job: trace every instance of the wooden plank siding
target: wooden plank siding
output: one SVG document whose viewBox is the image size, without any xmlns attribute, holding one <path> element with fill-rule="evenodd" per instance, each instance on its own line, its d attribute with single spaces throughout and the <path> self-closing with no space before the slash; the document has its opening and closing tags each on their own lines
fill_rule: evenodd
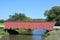
<svg viewBox="0 0 60 40">
<path fill-rule="evenodd" d="M 28 29 L 43 29 L 48 30 L 52 30 L 54 25 L 55 25 L 55 22 L 5 22 L 4 24 L 6 29 L 8 29 L 12 28 L 12 29 L 16 28 L 23 29 L 23 28 Z"/>
</svg>

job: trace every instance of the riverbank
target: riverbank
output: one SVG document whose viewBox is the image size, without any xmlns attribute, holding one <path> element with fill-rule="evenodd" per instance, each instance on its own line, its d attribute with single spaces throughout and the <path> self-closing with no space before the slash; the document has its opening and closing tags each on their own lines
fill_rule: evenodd
<svg viewBox="0 0 60 40">
<path fill-rule="evenodd" d="M 1 40 L 2 37 L 6 35 L 8 35 L 4 30 L 4 28 L 0 27 L 0 40 Z"/>
<path fill-rule="evenodd" d="M 53 30 L 49 32 L 49 36 L 45 39 L 48 40 L 60 40 L 60 30 Z"/>
<path fill-rule="evenodd" d="M 5 35 L 6 33 L 3 28 L 0 28 L 0 35 Z"/>
<path fill-rule="evenodd" d="M 0 38 L 4 37 L 2 36 L 4 35 L 0 35 Z"/>
</svg>

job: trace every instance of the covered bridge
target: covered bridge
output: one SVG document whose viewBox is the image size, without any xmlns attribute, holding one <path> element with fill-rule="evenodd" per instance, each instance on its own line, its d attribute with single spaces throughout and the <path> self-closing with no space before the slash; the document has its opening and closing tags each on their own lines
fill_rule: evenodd
<svg viewBox="0 0 60 40">
<path fill-rule="evenodd" d="M 5 29 L 11 29 L 9 28 L 13 29 L 17 28 L 22 29 L 40 29 L 49 30 L 53 30 L 53 28 L 55 24 L 55 22 L 5 22 L 4 25 L 5 25 Z"/>
</svg>

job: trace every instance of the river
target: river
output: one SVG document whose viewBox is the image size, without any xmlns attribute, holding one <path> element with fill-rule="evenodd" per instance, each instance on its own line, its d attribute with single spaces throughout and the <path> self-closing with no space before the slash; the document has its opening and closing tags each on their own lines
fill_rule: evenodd
<svg viewBox="0 0 60 40">
<path fill-rule="evenodd" d="M 8 35 L 1 38 L 0 40 L 46 40 L 44 38 L 46 30 L 33 30 L 32 35 Z"/>
</svg>

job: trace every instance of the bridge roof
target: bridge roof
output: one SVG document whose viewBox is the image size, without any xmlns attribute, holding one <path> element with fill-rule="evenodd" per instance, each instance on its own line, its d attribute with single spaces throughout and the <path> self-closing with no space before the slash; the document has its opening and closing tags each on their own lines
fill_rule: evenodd
<svg viewBox="0 0 60 40">
<path fill-rule="evenodd" d="M 43 29 L 48 30 L 52 30 L 54 25 L 55 25 L 55 22 L 5 22 L 4 25 L 5 23 L 5 28 L 8 29 L 12 28 L 12 29 L 16 28 L 20 28 L 23 29 L 21 28 L 30 29 Z"/>
</svg>

